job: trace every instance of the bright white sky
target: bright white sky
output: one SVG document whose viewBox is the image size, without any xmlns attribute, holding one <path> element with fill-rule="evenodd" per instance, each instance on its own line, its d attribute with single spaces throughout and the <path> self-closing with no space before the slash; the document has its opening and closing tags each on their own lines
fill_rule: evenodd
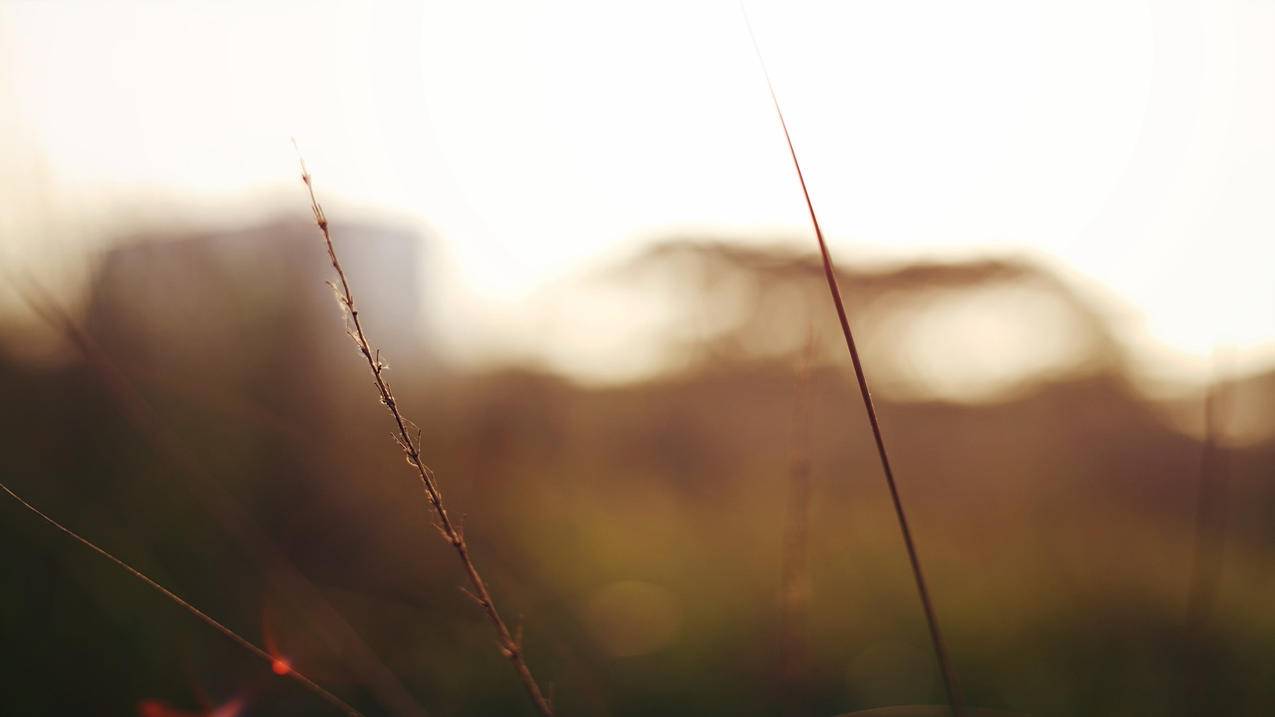
<svg viewBox="0 0 1275 717">
<path fill-rule="evenodd" d="M 95 217 L 165 201 L 173 208 L 236 215 L 283 201 L 303 207 L 289 137 L 299 140 L 330 208 L 386 210 L 423 223 L 437 240 L 447 321 L 481 336 L 518 335 L 520 308 L 539 289 L 678 229 L 810 241 L 803 206 L 737 2 L 178 2 L 44 2 L 0 3 L 0 129 L 4 129 L 1 202 L 13 202 L 1 257 L 39 258 L 45 241 L 19 220 L 37 191 L 45 204 Z M 1143 340 L 1181 357 L 1206 357 L 1220 344 L 1240 367 L 1275 359 L 1275 7 L 1271 0 L 865 1 L 747 3 L 820 212 L 839 259 L 1007 252 L 1050 260 L 1123 302 Z"/>
</svg>

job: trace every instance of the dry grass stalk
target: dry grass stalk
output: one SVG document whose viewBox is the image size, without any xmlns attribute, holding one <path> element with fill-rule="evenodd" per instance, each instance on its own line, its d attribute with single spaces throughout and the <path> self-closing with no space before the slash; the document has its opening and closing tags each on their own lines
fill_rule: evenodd
<svg viewBox="0 0 1275 717">
<path fill-rule="evenodd" d="M 415 426 L 404 417 L 383 374 L 387 366 L 381 361 L 379 350 L 374 348 L 366 337 L 346 275 L 339 260 L 330 234 L 328 221 L 315 195 L 311 176 L 302 160 L 301 177 L 306 187 L 315 221 L 322 234 L 330 262 L 340 283 L 331 285 L 346 318 L 348 334 L 365 360 L 382 403 L 393 420 L 396 440 L 410 466 L 416 471 L 427 500 L 437 518 L 436 526 L 445 541 L 452 546 L 463 566 L 470 590 L 461 589 L 484 611 L 495 630 L 502 654 L 510 661 L 536 709 L 547 717 L 553 716 L 553 708 L 526 663 L 521 640 L 515 637 L 498 611 L 488 588 L 476 566 L 461 528 L 448 514 L 433 471 L 422 460 L 420 449 L 420 430 L 413 436 L 410 428 Z"/>
<path fill-rule="evenodd" d="M 66 526 L 34 506 L 6 485 L 0 482 L 0 489 L 32 513 L 86 547 L 118 566 L 242 647 L 270 664 L 276 674 L 290 677 L 311 692 L 350 717 L 364 717 L 363 714 L 290 664 L 250 641 L 121 559 Z"/>
<path fill-rule="evenodd" d="M 810 375 L 817 348 L 816 336 L 812 325 L 801 357 L 797 375 L 787 503 L 781 551 L 781 569 L 779 629 L 779 674 L 784 717 L 795 717 L 809 713 L 809 698 L 807 694 L 807 612 L 810 593 L 809 556 L 809 517 L 811 500 L 810 413 Z"/>
<path fill-rule="evenodd" d="M 758 44 L 749 22 L 748 30 L 764 74 L 774 107 L 781 126 L 802 191 L 819 248 L 825 277 L 851 359 L 883 471 L 907 553 L 919 597 L 922 604 L 949 704 L 955 717 L 962 717 L 964 711 L 953 668 L 950 663 L 903 505 L 899 494 L 877 414 L 837 282 L 835 268 L 815 211 L 794 145 Z"/>
<path fill-rule="evenodd" d="M 1227 525 L 1226 504 L 1229 479 L 1228 453 L 1220 440 L 1221 428 L 1219 415 L 1225 407 L 1226 399 L 1220 386 L 1220 380 L 1216 375 L 1206 389 L 1203 405 L 1204 434 L 1198 467 L 1194 545 L 1191 563 L 1186 613 L 1188 628 L 1200 630 L 1213 608 L 1220 583 Z"/>
</svg>

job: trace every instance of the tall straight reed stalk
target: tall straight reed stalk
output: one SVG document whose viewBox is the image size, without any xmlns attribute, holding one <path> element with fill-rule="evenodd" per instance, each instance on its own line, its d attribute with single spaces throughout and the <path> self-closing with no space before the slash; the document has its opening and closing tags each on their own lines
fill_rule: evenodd
<svg viewBox="0 0 1275 717">
<path fill-rule="evenodd" d="M 883 472 L 889 491 L 919 597 L 922 604 L 949 705 L 955 717 L 963 717 L 964 710 L 955 675 L 944 644 L 935 610 L 927 587 L 919 557 L 900 496 L 874 404 L 837 281 L 833 261 L 815 211 L 798 157 L 775 90 L 750 22 L 745 11 L 744 17 L 752 43 L 762 69 L 777 117 L 781 126 L 803 195 L 819 249 L 826 280 L 853 366 Z"/>
<path fill-rule="evenodd" d="M 386 364 L 381 361 L 379 349 L 374 348 L 366 337 L 349 283 L 335 249 L 326 216 L 316 197 L 311 176 L 302 159 L 301 178 L 307 190 L 314 219 L 322 235 L 330 262 L 338 281 L 331 285 L 346 318 L 347 332 L 365 360 L 382 403 L 393 421 L 396 440 L 408 463 L 416 472 L 427 500 L 437 519 L 436 527 L 446 542 L 452 546 L 462 565 L 469 584 L 469 590 L 462 589 L 484 612 L 495 630 L 501 652 L 510 661 L 534 706 L 544 717 L 552 717 L 553 709 L 526 662 L 520 638 L 515 638 L 497 608 L 490 592 L 471 555 L 461 527 L 448 513 L 433 470 L 423 463 L 420 448 L 420 429 L 414 437 L 408 427 L 415 427 L 402 413 L 384 375 Z"/>
</svg>

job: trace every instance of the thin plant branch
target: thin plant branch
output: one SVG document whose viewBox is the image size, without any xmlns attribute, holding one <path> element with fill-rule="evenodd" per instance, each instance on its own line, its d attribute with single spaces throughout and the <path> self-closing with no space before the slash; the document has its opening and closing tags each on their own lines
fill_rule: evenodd
<svg viewBox="0 0 1275 717">
<path fill-rule="evenodd" d="M 512 665 L 536 709 L 546 717 L 554 715 L 552 705 L 533 675 L 525 659 L 521 642 L 508 627 L 497 608 L 491 594 L 472 557 L 461 527 L 448 513 L 434 473 L 423 461 L 420 448 L 419 430 L 403 415 L 384 375 L 386 364 L 382 362 L 379 349 L 374 348 L 367 338 L 347 277 L 336 252 L 326 216 L 316 197 L 311 176 L 301 159 L 301 178 L 306 187 L 315 221 L 322 235 L 330 263 L 337 276 L 337 283 L 331 285 L 346 318 L 347 332 L 366 362 L 381 402 L 391 417 L 395 430 L 394 438 L 402 451 L 407 462 L 416 472 L 427 500 L 437 519 L 436 526 L 444 541 L 451 545 L 461 562 L 469 584 L 463 591 L 483 610 L 496 632 L 500 650 Z"/>
</svg>

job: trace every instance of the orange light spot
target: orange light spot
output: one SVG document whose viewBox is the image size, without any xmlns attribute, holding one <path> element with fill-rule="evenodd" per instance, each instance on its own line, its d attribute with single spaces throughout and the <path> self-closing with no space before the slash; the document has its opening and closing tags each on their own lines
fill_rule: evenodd
<svg viewBox="0 0 1275 717">
<path fill-rule="evenodd" d="M 291 668 L 290 663 L 286 660 L 281 658 L 277 658 L 272 661 L 271 668 L 276 675 L 282 676 L 291 672 Z"/>
<path fill-rule="evenodd" d="M 139 717 L 200 717 L 200 715 L 175 708 L 160 700 L 144 700 L 138 704 L 138 713 Z"/>
</svg>

